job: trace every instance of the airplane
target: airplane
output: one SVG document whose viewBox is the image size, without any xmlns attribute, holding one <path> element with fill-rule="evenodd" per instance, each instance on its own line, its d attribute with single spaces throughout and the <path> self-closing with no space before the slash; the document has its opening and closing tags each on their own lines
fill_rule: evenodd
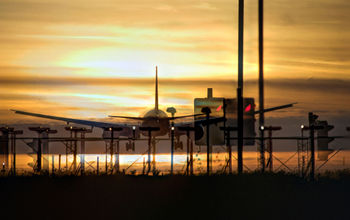
<svg viewBox="0 0 350 220">
<path fill-rule="evenodd" d="M 108 117 L 127 119 L 140 122 L 142 123 L 119 123 L 103 122 L 70 118 L 55 116 L 24 111 L 11 109 L 14 113 L 30 116 L 62 121 L 68 124 L 71 123 L 101 128 L 104 129 L 103 137 L 110 138 L 113 130 L 114 137 L 126 137 L 130 139 L 139 138 L 141 134 L 144 136 L 149 136 L 147 131 L 141 129 L 144 127 L 158 127 L 159 131 L 153 131 L 151 135 L 153 137 L 168 135 L 172 126 L 175 128 L 182 126 L 192 126 L 195 124 L 199 129 L 203 130 L 203 124 L 208 123 L 205 118 L 199 118 L 195 116 L 202 116 L 205 114 L 198 114 L 178 116 L 173 116 L 176 111 L 173 107 L 167 109 L 167 112 L 172 113 L 172 117 L 168 117 L 167 113 L 159 109 L 158 92 L 158 68 L 156 65 L 155 84 L 155 101 L 154 108 L 146 113 L 143 117 L 120 116 L 110 115 Z M 267 109 L 264 109 L 264 112 L 272 111 L 292 107 L 295 103 L 279 106 Z M 196 117 L 195 120 L 188 122 L 174 123 L 175 120 L 180 119 L 188 118 L 190 117 Z M 227 119 L 211 117 L 209 123 L 219 123 Z M 178 129 L 174 129 L 178 140 L 180 135 L 183 135 L 187 133 L 183 131 L 182 132 Z M 252 113 L 257 115 L 260 111 L 255 111 L 254 106 L 250 109 L 255 112 Z"/>
<path fill-rule="evenodd" d="M 139 128 L 146 127 L 158 127 L 160 130 L 152 132 L 152 137 L 163 136 L 169 133 L 171 123 L 169 122 L 179 119 L 198 116 L 203 114 L 186 115 L 182 116 L 177 116 L 175 117 L 172 113 L 172 117 L 168 117 L 167 113 L 159 109 L 158 92 L 158 68 L 156 65 L 155 86 L 155 101 L 154 108 L 146 113 L 143 117 L 139 117 L 121 116 L 110 115 L 109 117 L 117 118 L 128 119 L 136 121 L 141 121 L 141 123 L 119 123 L 103 122 L 70 118 L 55 116 L 24 111 L 11 109 L 14 113 L 30 116 L 62 121 L 66 122 L 67 124 L 71 123 L 101 128 L 104 129 L 103 137 L 111 137 L 111 129 L 115 137 L 119 137 L 120 136 L 130 138 L 139 138 L 141 134 L 145 136 L 149 136 L 147 131 L 143 131 Z M 119 128 L 118 130 L 114 130 L 114 128 Z M 175 108 L 171 110 L 176 111 Z M 176 125 L 178 126 L 180 124 L 173 124 Z"/>
</svg>

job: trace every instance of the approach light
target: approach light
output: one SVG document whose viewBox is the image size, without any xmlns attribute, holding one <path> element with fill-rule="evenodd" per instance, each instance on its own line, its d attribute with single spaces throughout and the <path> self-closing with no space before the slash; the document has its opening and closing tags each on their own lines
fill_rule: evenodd
<svg viewBox="0 0 350 220">
<path fill-rule="evenodd" d="M 136 130 L 136 126 L 132 126 L 132 129 L 135 130 Z"/>
<path fill-rule="evenodd" d="M 110 126 L 109 130 L 112 131 L 112 128 Z"/>
<path fill-rule="evenodd" d="M 264 131 L 263 130 L 265 129 L 264 126 L 260 126 L 260 130 Z"/>
<path fill-rule="evenodd" d="M 304 129 L 306 127 L 303 125 L 301 125 L 301 129 Z"/>
<path fill-rule="evenodd" d="M 171 129 L 173 132 L 175 128 L 174 127 L 173 125 L 171 128 Z"/>
</svg>

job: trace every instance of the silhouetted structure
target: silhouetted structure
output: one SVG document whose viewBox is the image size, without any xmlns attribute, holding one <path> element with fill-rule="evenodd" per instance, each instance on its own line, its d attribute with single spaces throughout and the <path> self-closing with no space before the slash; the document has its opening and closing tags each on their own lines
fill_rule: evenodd
<svg viewBox="0 0 350 220">
<path fill-rule="evenodd" d="M 329 143 L 335 139 L 330 137 L 329 138 L 328 132 L 334 128 L 334 126 L 330 125 L 329 125 L 327 121 L 319 121 L 319 120 L 315 123 L 319 126 L 323 128 L 318 129 L 317 132 L 317 145 L 318 159 L 322 161 L 328 160 L 329 155 L 335 150 L 329 149 Z"/>
<path fill-rule="evenodd" d="M 263 127 L 265 122 L 264 109 L 264 55 L 263 51 L 264 47 L 263 45 L 264 41 L 263 40 L 264 35 L 263 37 L 264 31 L 263 33 L 264 15 L 264 2 L 263 0 L 259 0 L 258 14 L 259 20 L 258 18 L 259 28 L 259 127 Z M 264 134 L 264 130 L 260 128 L 260 167 L 262 172 L 264 172 L 265 168 L 265 153 Z"/>
<path fill-rule="evenodd" d="M 50 128 L 46 127 L 29 127 L 29 130 L 34 131 L 36 132 L 38 136 L 37 143 L 37 149 L 36 147 L 37 152 L 37 156 L 36 165 L 33 167 L 34 169 L 37 173 L 41 173 L 42 169 L 42 155 L 43 151 L 45 155 L 44 164 L 45 172 L 49 172 L 48 168 L 49 168 L 48 154 L 49 152 L 48 139 L 47 141 L 48 135 L 48 134 L 52 134 L 57 133 L 57 130 L 51 130 Z M 42 146 L 42 138 L 45 138 L 44 142 L 44 146 Z"/>
<path fill-rule="evenodd" d="M 143 131 L 147 131 L 148 133 L 148 162 L 147 160 L 148 166 L 147 173 L 148 175 L 151 170 L 151 159 L 152 143 L 152 138 L 153 140 L 152 132 L 158 131 L 161 129 L 158 127 L 140 127 L 140 130 Z M 154 163 L 153 171 L 156 172 L 155 165 Z"/>
<path fill-rule="evenodd" d="M 186 174 L 189 175 L 187 174 L 193 175 L 193 139 L 192 141 L 190 132 L 192 131 L 193 133 L 195 130 L 195 128 L 193 127 L 179 127 L 179 130 L 186 131 L 187 142 L 186 147 L 187 145 L 187 153 L 186 162 L 187 160 L 186 169 Z"/>
<path fill-rule="evenodd" d="M 237 134 L 238 138 L 237 144 L 238 158 L 238 173 L 242 173 L 243 171 L 243 137 L 244 139 L 243 128 L 243 60 L 244 28 L 244 0 L 239 0 L 239 4 L 238 25 L 239 32 L 238 33 L 238 79 L 237 98 L 238 102 L 237 103 L 237 124 L 238 130 Z"/>
<path fill-rule="evenodd" d="M 9 142 L 10 144 L 10 151 L 12 155 L 12 164 L 11 166 L 13 175 L 16 175 L 16 135 L 20 134 L 24 134 L 22 130 L 15 130 L 14 128 L 10 127 L 1 127 L 0 130 L 2 132 L 2 136 L 0 138 L 0 161 L 3 168 L 4 169 L 9 169 Z"/>
<path fill-rule="evenodd" d="M 87 129 L 83 127 L 75 127 L 72 126 L 64 128 L 68 131 L 70 131 L 70 135 L 71 141 L 68 142 L 71 144 L 66 145 L 66 160 L 67 170 L 68 168 L 68 157 L 69 153 L 73 153 L 73 160 L 72 164 L 73 168 L 73 172 L 77 172 L 80 170 L 81 175 L 84 175 L 85 169 L 85 134 L 87 133 L 91 133 L 92 131 L 91 129 Z M 80 153 L 80 166 L 78 170 L 77 163 L 77 152 L 78 154 L 77 144 L 78 134 L 80 134 L 80 142 L 81 146 Z"/>
<path fill-rule="evenodd" d="M 225 166 L 225 170 L 228 165 L 229 169 L 229 172 L 231 175 L 232 171 L 232 154 L 231 137 L 231 132 L 233 131 L 237 131 L 237 127 L 221 127 L 222 130 L 227 131 L 225 132 L 226 136 L 226 142 L 228 154 L 229 158 L 228 156 L 227 166 Z"/>
<path fill-rule="evenodd" d="M 271 173 L 273 170 L 273 144 L 272 133 L 273 131 L 277 131 L 282 129 L 282 127 L 278 126 L 261 126 L 260 129 L 262 132 L 267 131 L 268 131 L 268 140 L 267 151 L 269 154 L 268 160 L 267 161 L 266 166 L 269 170 Z"/>
</svg>

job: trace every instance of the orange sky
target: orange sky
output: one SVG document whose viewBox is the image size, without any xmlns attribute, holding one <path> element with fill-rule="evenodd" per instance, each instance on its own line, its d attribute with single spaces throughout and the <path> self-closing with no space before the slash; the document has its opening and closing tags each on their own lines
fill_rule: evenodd
<svg viewBox="0 0 350 220">
<path fill-rule="evenodd" d="M 231 81 L 237 79 L 237 0 L 217 0 L 206 1 L 194 0 L 134 0 L 126 1 L 104 0 L 76 0 L 72 1 L 60 0 L 1 0 L 0 7 L 0 98 L 2 104 L 0 108 L 0 120 L 9 123 L 14 120 L 29 119 L 23 116 L 14 116 L 7 110 L 11 108 L 76 117 L 104 118 L 107 114 L 140 115 L 153 105 L 153 80 L 155 65 L 159 65 L 161 107 L 176 106 L 179 114 L 193 112 L 193 98 L 206 96 L 206 87 L 214 87 L 214 94 L 233 98 L 235 86 Z M 307 111 L 317 111 L 332 115 L 340 114 L 350 115 L 350 105 L 348 97 L 350 84 L 350 2 L 346 0 L 299 0 L 295 1 L 269 0 L 265 2 L 265 74 L 267 79 L 266 92 L 266 106 L 272 106 L 296 101 L 300 103 L 296 108 L 282 114 L 295 115 L 306 115 Z M 257 98 L 257 5 L 257 1 L 247 0 L 245 12 L 245 78 L 248 80 L 245 95 Z"/>
</svg>

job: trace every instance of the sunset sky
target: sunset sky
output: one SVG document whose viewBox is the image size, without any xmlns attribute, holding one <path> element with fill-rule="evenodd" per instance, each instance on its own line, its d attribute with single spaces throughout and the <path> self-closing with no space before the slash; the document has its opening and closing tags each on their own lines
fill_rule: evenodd
<svg viewBox="0 0 350 220">
<path fill-rule="evenodd" d="M 14 115 L 9 109 L 16 109 L 65 116 L 83 118 L 103 118 L 110 114 L 139 116 L 153 105 L 155 65 L 159 66 L 161 109 L 171 106 L 178 108 L 179 115 L 193 113 L 193 98 L 206 96 L 206 87 L 213 87 L 215 96 L 234 97 L 237 75 L 237 28 L 238 0 L 131 0 L 127 1 L 109 0 L 0 0 L 0 123 L 11 123 L 31 119 L 25 116 Z M 295 102 L 299 103 L 295 108 L 278 113 L 274 116 L 306 116 L 308 111 L 314 111 L 327 116 L 344 116 L 350 124 L 350 1 L 346 0 L 267 0 L 265 4 L 265 51 L 266 103 L 267 107 Z M 244 71 L 246 82 L 244 94 L 257 99 L 258 54 L 257 49 L 257 0 L 246 0 L 245 5 L 245 58 Z"/>
</svg>

